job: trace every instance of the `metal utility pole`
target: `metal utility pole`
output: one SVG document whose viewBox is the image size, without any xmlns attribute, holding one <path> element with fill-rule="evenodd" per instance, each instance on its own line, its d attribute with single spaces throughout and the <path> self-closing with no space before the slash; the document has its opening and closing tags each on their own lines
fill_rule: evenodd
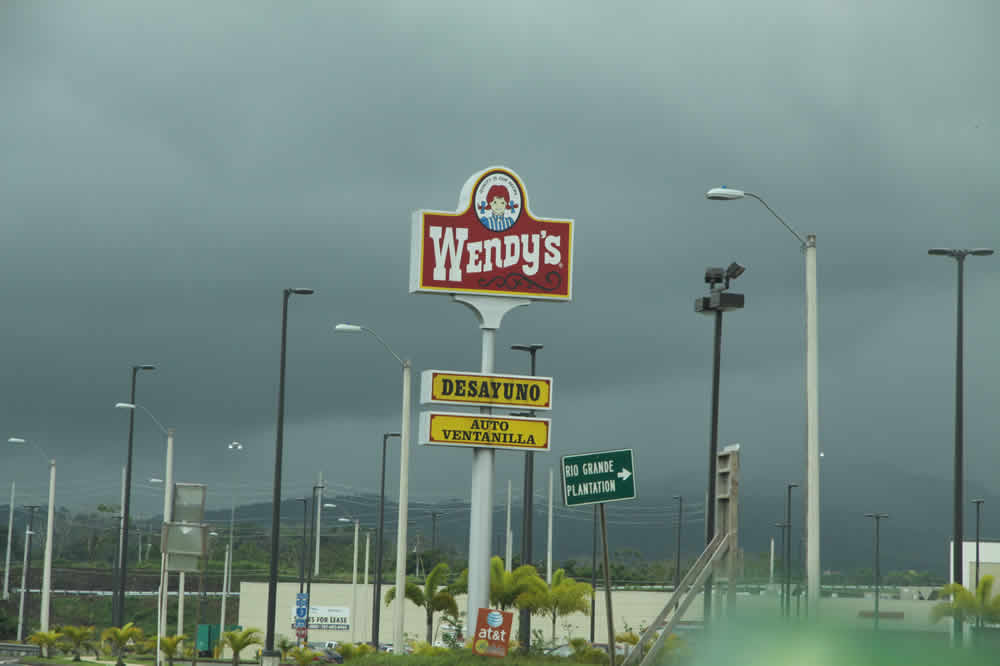
<svg viewBox="0 0 1000 666">
<path fill-rule="evenodd" d="M 728 292 L 731 280 L 735 279 L 745 272 L 746 268 L 734 262 L 726 269 L 710 267 L 705 270 L 704 280 L 710 290 L 710 296 L 695 298 L 695 312 L 714 315 L 714 333 L 709 454 L 705 544 L 710 544 L 715 537 L 716 469 L 718 450 L 719 398 L 722 328 L 722 316 L 724 312 L 742 309 L 744 305 L 744 295 Z M 713 577 L 711 573 L 705 580 L 704 594 L 703 621 L 706 627 L 711 622 L 712 605 Z"/>
<path fill-rule="evenodd" d="M 590 642 L 595 643 L 596 594 L 597 586 L 597 544 L 598 522 L 598 508 L 596 503 L 593 508 L 592 545 L 592 574 L 591 579 L 592 591 L 590 621 Z"/>
<path fill-rule="evenodd" d="M 124 618 L 125 589 L 127 569 L 128 532 L 130 515 L 131 478 L 133 455 L 134 425 L 134 409 L 129 411 L 129 426 L 127 452 L 127 459 L 125 469 L 124 495 L 122 509 L 122 528 L 120 534 L 120 541 L 118 571 L 118 583 L 116 593 L 117 603 L 114 609 L 117 613 L 113 620 L 113 625 L 120 627 L 125 624 Z M 139 371 L 156 370 L 154 365 L 134 365 L 131 369 L 131 378 L 130 403 L 136 405 L 136 379 Z"/>
<path fill-rule="evenodd" d="M 866 513 L 865 517 L 874 518 L 874 629 L 877 631 L 879 627 L 879 608 L 880 586 L 880 520 L 884 518 L 889 518 L 888 514 L 878 513 Z"/>
<path fill-rule="evenodd" d="M 288 302 L 291 295 L 309 295 L 314 293 L 313 289 L 299 288 L 284 288 L 282 295 L 281 334 L 279 372 L 279 383 L 276 428 L 275 469 L 273 485 L 270 565 L 269 572 L 265 644 L 261 657 L 262 666 L 278 666 L 281 653 L 274 650 L 280 532 L 280 512 L 282 477 L 285 394 L 285 382 Z"/>
<path fill-rule="evenodd" d="M 971 502 L 976 505 L 976 539 L 975 582 L 974 593 L 978 596 L 978 590 L 980 579 L 980 544 L 981 522 L 981 506 L 985 500 L 981 499 L 976 499 Z M 982 617 L 977 615 L 976 626 L 982 627 Z"/>
<path fill-rule="evenodd" d="M 952 559 L 952 582 L 962 585 L 964 565 L 962 561 L 963 537 L 964 468 L 963 434 L 964 420 L 963 414 L 964 364 L 964 262 L 967 255 L 980 256 L 988 256 L 994 254 L 994 250 L 988 248 L 966 249 L 933 248 L 927 252 L 932 256 L 946 256 L 956 260 L 957 270 L 956 347 L 955 421 L 954 466 L 954 505 Z M 961 620 L 956 616 L 953 620 L 953 636 L 959 636 L 962 631 Z"/>
<path fill-rule="evenodd" d="M 437 518 L 439 514 L 438 512 L 431 512 L 432 520 L 432 532 L 431 536 L 432 540 L 432 550 L 436 552 L 438 543 L 437 538 Z"/>
<path fill-rule="evenodd" d="M 522 497 L 522 527 L 521 564 L 531 564 L 533 560 L 533 537 L 534 451 L 527 451 L 524 455 L 524 473 Z M 523 648 L 523 652 L 527 654 L 530 648 L 531 630 L 531 612 L 527 609 L 521 609 L 519 615 L 519 627 L 520 631 L 518 639 Z M 523 351 L 529 354 L 530 362 L 529 373 L 532 377 L 536 375 L 536 353 L 543 348 L 542 344 L 520 344 L 510 346 L 512 350 Z M 535 416 L 534 410 L 529 410 L 526 415 Z"/>
<path fill-rule="evenodd" d="M 674 590 L 678 588 L 680 581 L 681 557 L 681 533 L 683 518 L 683 497 L 679 495 L 672 497 L 678 501 L 678 510 L 676 526 L 675 570 L 674 575 Z"/>
<path fill-rule="evenodd" d="M 375 571 L 375 577 L 373 595 L 372 626 L 372 643 L 377 651 L 379 648 L 380 619 L 382 572 L 384 553 L 384 521 L 385 499 L 385 481 L 387 442 L 390 437 L 401 437 L 399 432 L 383 433 L 380 480 L 380 489 L 378 519 L 378 527 L 376 540 Z"/>
</svg>

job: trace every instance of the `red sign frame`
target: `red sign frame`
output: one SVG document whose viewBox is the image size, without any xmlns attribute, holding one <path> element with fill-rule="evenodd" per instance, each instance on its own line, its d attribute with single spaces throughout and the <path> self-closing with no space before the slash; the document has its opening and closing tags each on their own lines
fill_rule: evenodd
<svg viewBox="0 0 1000 666">
<path fill-rule="evenodd" d="M 413 213 L 413 235 L 411 247 L 410 292 L 455 293 L 513 297 L 545 300 L 568 301 L 572 299 L 573 220 L 537 218 L 529 211 L 526 188 L 513 170 L 498 166 L 479 172 L 465 182 L 456 212 L 420 210 Z"/>
</svg>

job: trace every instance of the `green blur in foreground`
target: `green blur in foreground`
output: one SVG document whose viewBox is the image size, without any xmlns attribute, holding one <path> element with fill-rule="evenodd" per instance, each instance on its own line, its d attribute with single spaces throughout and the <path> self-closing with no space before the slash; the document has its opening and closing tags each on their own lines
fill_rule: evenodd
<svg viewBox="0 0 1000 666">
<path fill-rule="evenodd" d="M 814 625 L 793 619 L 788 622 L 745 619 L 717 621 L 708 634 L 693 639 L 691 666 L 981 666 L 995 661 L 1000 650 L 1000 630 L 987 630 L 970 637 L 969 644 L 952 648 L 948 632 L 903 631 L 887 629 L 876 632 L 869 628 L 849 627 L 841 623 Z"/>
</svg>

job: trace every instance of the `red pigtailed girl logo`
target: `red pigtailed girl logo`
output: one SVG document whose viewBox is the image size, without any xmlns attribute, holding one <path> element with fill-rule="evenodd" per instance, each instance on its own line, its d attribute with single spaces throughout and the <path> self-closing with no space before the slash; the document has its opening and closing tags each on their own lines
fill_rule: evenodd
<svg viewBox="0 0 1000 666">
<path fill-rule="evenodd" d="M 522 207 L 522 194 L 520 188 L 515 180 L 505 173 L 501 172 L 493 172 L 484 177 L 477 187 L 474 198 L 479 220 L 485 228 L 495 232 L 501 232 L 510 229 L 519 219 Z"/>
</svg>

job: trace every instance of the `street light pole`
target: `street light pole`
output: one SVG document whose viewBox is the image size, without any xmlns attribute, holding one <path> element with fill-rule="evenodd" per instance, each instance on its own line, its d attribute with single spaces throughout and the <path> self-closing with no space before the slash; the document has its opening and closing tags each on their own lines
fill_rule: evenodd
<svg viewBox="0 0 1000 666">
<path fill-rule="evenodd" d="M 27 527 L 26 525 L 24 548 L 24 562 L 22 566 L 22 581 L 20 593 L 19 618 L 17 633 L 17 639 L 19 642 L 23 641 L 30 615 L 28 611 L 28 606 L 30 602 L 30 597 L 26 595 L 26 591 L 30 583 L 30 554 L 33 531 L 33 524 L 35 512 L 40 507 L 37 505 L 25 505 L 24 508 L 30 511 Z"/>
<path fill-rule="evenodd" d="M 787 494 L 786 500 L 785 527 L 787 531 L 787 537 L 785 541 L 786 550 L 785 555 L 785 613 L 789 618 L 791 614 L 790 593 L 791 595 L 791 549 L 792 533 L 791 529 L 792 525 L 791 518 L 791 490 L 800 486 L 796 483 L 788 483 L 786 488 Z"/>
<path fill-rule="evenodd" d="M 381 600 L 382 566 L 384 557 L 383 553 L 384 543 L 384 516 L 385 494 L 385 473 L 387 449 L 387 442 L 390 437 L 399 437 L 401 433 L 395 432 L 383 433 L 380 480 L 380 486 L 378 528 L 376 544 L 376 554 L 373 607 L 372 614 L 372 642 L 377 652 L 379 648 L 379 633 Z"/>
<path fill-rule="evenodd" d="M 125 470 L 125 488 L 122 515 L 122 525 L 120 535 L 120 541 L 118 571 L 118 583 L 116 593 L 115 615 L 112 625 L 120 627 L 124 625 L 124 617 L 125 587 L 127 568 L 128 534 L 128 527 L 130 516 L 131 479 L 133 455 L 134 425 L 134 409 L 129 412 L 129 426 L 127 452 L 127 458 Z M 136 404 L 136 379 L 139 371 L 150 371 L 155 370 L 155 366 L 146 364 L 147 365 L 132 365 L 131 370 L 131 377 L 130 404 Z"/>
<path fill-rule="evenodd" d="M 52 545 L 54 526 L 54 515 L 56 468 L 55 459 L 49 459 L 49 483 L 47 517 L 46 537 L 43 562 L 43 578 L 41 592 L 40 630 L 46 633 L 49 629 L 51 586 L 52 550 Z M 18 437 L 10 437 L 7 443 L 16 444 L 27 444 L 28 440 Z M 48 457 L 42 449 L 32 441 L 31 445 L 44 458 Z"/>
<path fill-rule="evenodd" d="M 521 564 L 531 564 L 533 560 L 533 505 L 534 483 L 533 477 L 534 465 L 534 451 L 527 451 L 524 455 L 524 479 L 523 477 Z M 522 608 L 519 615 L 519 641 L 525 654 L 529 651 L 531 634 L 531 613 L 529 609 Z M 530 376 L 536 376 L 536 354 L 544 346 L 540 344 L 518 344 L 510 346 L 512 350 L 523 351 L 528 353 L 530 357 Z M 527 413 L 534 417 L 534 409 Z"/>
<path fill-rule="evenodd" d="M 976 499 L 971 501 L 976 507 L 976 549 L 975 572 L 975 584 L 974 591 L 978 599 L 978 590 L 980 579 L 980 543 L 981 521 L 981 506 L 985 500 L 983 499 Z M 981 626 L 981 617 L 977 617 L 977 626 Z"/>
<path fill-rule="evenodd" d="M 672 498 L 678 501 L 678 510 L 676 530 L 675 564 L 674 581 L 674 590 L 676 591 L 679 586 L 680 580 L 681 536 L 681 532 L 683 517 L 683 496 L 676 495 Z"/>
<path fill-rule="evenodd" d="M 402 359 L 374 330 L 367 327 L 343 323 L 336 325 L 335 330 L 339 332 L 365 332 L 376 338 L 396 359 L 402 366 L 402 397 L 400 438 L 401 442 L 400 469 L 400 481 L 397 534 L 397 551 L 395 584 L 398 593 L 394 605 L 394 618 L 393 649 L 396 654 L 405 654 L 404 637 L 404 603 L 405 593 L 408 496 L 411 384 L 411 361 Z"/>
<path fill-rule="evenodd" d="M 303 288 L 284 288 L 282 297 L 281 336 L 279 374 L 279 388 L 276 427 L 275 469 L 273 487 L 271 539 L 271 554 L 269 574 L 265 646 L 261 656 L 261 666 L 279 666 L 281 653 L 274 650 L 279 549 L 280 506 L 281 498 L 283 445 L 287 333 L 287 314 L 290 295 L 311 295 L 315 290 Z"/>
<path fill-rule="evenodd" d="M 875 559 L 874 564 L 874 628 L 877 632 L 879 628 L 879 607 L 880 585 L 880 520 L 884 518 L 889 518 L 888 514 L 880 513 L 868 513 L 864 517 L 874 518 L 874 555 Z"/>
<path fill-rule="evenodd" d="M 815 617 L 818 613 L 821 579 L 820 554 L 820 506 L 819 451 L 818 360 L 818 306 L 816 264 L 816 234 L 807 234 L 804 238 L 773 210 L 762 197 L 754 193 L 725 187 L 709 189 L 705 198 L 712 200 L 731 200 L 749 197 L 758 201 L 799 241 L 805 257 L 806 337 L 806 384 L 805 388 L 806 408 L 806 513 L 805 522 L 806 532 L 807 584 L 808 612 Z"/>
<path fill-rule="evenodd" d="M 991 256 L 995 251 L 988 248 L 966 249 L 932 248 L 927 253 L 932 256 L 946 256 L 956 260 L 957 270 L 956 345 L 956 364 L 954 450 L 954 502 L 952 564 L 952 582 L 962 585 L 963 577 L 963 548 L 964 444 L 963 439 L 964 417 L 963 410 L 964 368 L 964 263 L 966 256 Z M 961 620 L 956 616 L 953 620 L 953 636 L 960 636 L 962 629 Z"/>
<path fill-rule="evenodd" d="M 3 601 L 9 600 L 9 580 L 13 533 L 14 513 L 15 491 L 15 481 L 11 480 L 11 492 L 10 497 L 6 552 L 3 589 Z"/>
<path fill-rule="evenodd" d="M 235 484 L 234 487 L 231 502 L 231 513 L 229 529 L 229 538 L 224 565 L 223 585 L 220 615 L 220 627 L 219 631 L 220 641 L 225 629 L 226 607 L 231 585 L 231 575 L 234 544 L 234 533 L 235 511 L 236 504 L 235 495 Z M 233 441 L 227 447 L 230 452 L 237 453 L 243 450 L 243 445 L 239 442 Z"/>
<path fill-rule="evenodd" d="M 712 375 L 711 414 L 708 471 L 708 485 L 706 515 L 706 545 L 711 543 L 715 537 L 716 469 L 718 449 L 719 395 L 721 356 L 722 318 L 723 312 L 742 309 L 744 305 L 744 295 L 727 292 L 731 281 L 744 273 L 746 268 L 734 262 L 726 269 L 711 267 L 705 270 L 704 280 L 710 289 L 710 296 L 695 298 L 695 312 L 714 315 L 713 371 Z M 713 577 L 710 573 L 705 581 L 703 600 L 703 621 L 707 627 L 711 620 Z"/>
</svg>

